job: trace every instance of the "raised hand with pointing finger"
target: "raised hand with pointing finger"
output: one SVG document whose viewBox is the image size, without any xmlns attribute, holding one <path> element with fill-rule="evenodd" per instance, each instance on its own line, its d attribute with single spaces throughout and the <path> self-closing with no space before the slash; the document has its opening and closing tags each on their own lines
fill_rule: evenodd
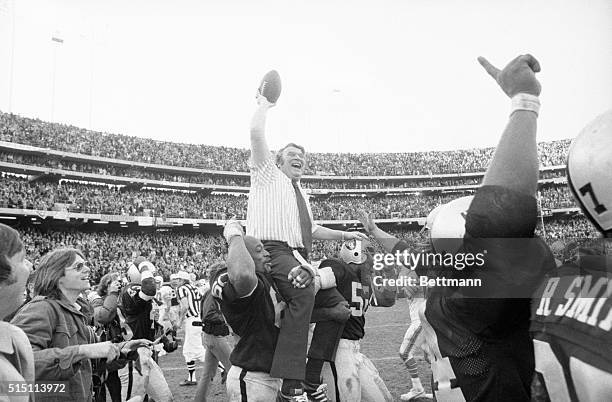
<svg viewBox="0 0 612 402">
<path fill-rule="evenodd" d="M 514 59 L 505 67 L 501 70 L 491 64 L 487 59 L 481 56 L 477 58 L 479 62 L 487 72 L 499 85 L 504 92 L 511 98 L 520 93 L 524 93 L 536 96 L 540 96 L 541 86 L 534 73 L 540 72 L 541 68 L 539 62 L 530 54 L 518 56 Z"/>
</svg>

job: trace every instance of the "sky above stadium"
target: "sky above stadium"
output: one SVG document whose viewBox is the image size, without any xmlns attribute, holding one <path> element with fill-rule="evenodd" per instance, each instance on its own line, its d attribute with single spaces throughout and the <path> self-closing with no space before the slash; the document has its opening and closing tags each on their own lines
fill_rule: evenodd
<svg viewBox="0 0 612 402">
<path fill-rule="evenodd" d="M 539 122 L 539 141 L 573 137 L 593 117 L 612 107 L 612 3 L 608 0 L 517 0 L 499 1 L 403 0 L 351 1 L 231 0 L 185 1 L 131 0 L 0 0 L 0 110 L 96 130 L 164 140 L 242 147 L 249 147 L 249 125 L 255 103 L 254 94 L 261 78 L 269 69 L 277 69 L 283 81 L 283 94 L 268 119 L 268 139 L 273 150 L 291 140 L 305 145 L 308 150 L 322 152 L 398 152 L 456 149 L 496 145 L 507 119 L 510 102 L 475 60 L 480 54 L 500 68 L 517 55 L 529 52 L 541 61 L 542 107 Z"/>
</svg>

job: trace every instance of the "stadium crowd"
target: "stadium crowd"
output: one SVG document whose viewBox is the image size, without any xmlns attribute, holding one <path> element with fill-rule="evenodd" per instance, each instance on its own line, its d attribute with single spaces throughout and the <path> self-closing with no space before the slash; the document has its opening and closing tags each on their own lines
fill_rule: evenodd
<svg viewBox="0 0 612 402">
<path fill-rule="evenodd" d="M 47 252 L 59 247 L 73 247 L 81 250 L 91 264 L 92 280 L 96 281 L 109 271 L 125 272 L 130 261 L 138 255 L 145 256 L 154 263 L 165 280 L 169 279 L 171 273 L 181 270 L 194 273 L 199 277 L 204 275 L 208 266 L 225 258 L 227 250 L 222 236 L 218 234 L 205 234 L 198 232 L 121 232 L 115 233 L 106 231 L 86 232 L 71 230 L 44 230 L 34 227 L 28 227 L 19 230 L 26 247 L 26 252 L 30 259 L 35 263 Z M 559 239 L 568 239 L 593 238 L 597 236 L 596 232 L 585 218 L 576 217 L 546 220 L 544 230 L 539 225 L 537 233 L 550 243 Z M 342 242 L 322 241 L 313 242 L 312 259 L 315 261 L 338 255 Z M 411 243 L 421 240 L 418 230 L 400 229 L 390 229 L 388 232 Z M 383 251 L 376 243 L 377 252 Z"/>
<path fill-rule="evenodd" d="M 96 132 L 73 126 L 43 121 L 0 112 L 0 140 L 57 150 L 111 158 L 157 164 L 228 171 L 248 172 L 249 151 L 243 149 L 206 145 L 184 144 L 146 139 L 125 135 Z M 379 175 L 419 175 L 484 171 L 492 158 L 493 148 L 482 148 L 469 150 L 398 153 L 355 154 L 347 153 L 309 153 L 309 160 L 306 174 L 354 176 Z M 564 165 L 569 145 L 569 139 L 538 144 L 540 159 L 543 166 Z"/>
<path fill-rule="evenodd" d="M 204 194 L 200 193 L 153 189 L 127 190 L 112 186 L 87 184 L 65 181 L 59 183 L 35 181 L 31 182 L 24 178 L 4 174 L 0 179 L 0 207 L 26 209 L 49 210 L 59 210 L 64 209 L 68 211 L 115 215 L 170 217 L 202 219 L 226 219 L 232 216 L 242 219 L 246 218 L 247 197 L 243 195 Z M 356 196 L 314 197 L 311 199 L 314 219 L 327 220 L 351 220 L 356 209 L 364 208 L 373 212 L 380 218 L 412 218 L 426 216 L 428 212 L 437 205 L 470 193 L 427 193 L 370 197 Z M 569 191 L 565 186 L 545 186 L 541 192 L 543 208 L 554 209 L 571 207 L 575 206 Z"/>
<path fill-rule="evenodd" d="M 93 161 L 86 163 L 77 161 L 63 160 L 53 156 L 42 156 L 9 152 L 0 152 L 0 161 L 10 163 L 31 165 L 42 167 L 108 176 L 112 176 L 185 183 L 194 183 L 208 185 L 215 185 L 248 187 L 250 183 L 249 177 L 229 177 L 210 174 L 179 174 L 135 167 L 128 168 L 101 162 L 97 163 Z M 452 178 L 402 179 L 340 180 L 320 178 L 314 179 L 304 178 L 303 187 L 313 189 L 376 189 L 430 187 L 473 185 L 479 183 L 480 178 L 460 177 Z M 552 171 L 542 171 L 540 175 L 541 179 L 548 179 L 564 177 L 564 170 L 554 170 Z"/>
</svg>

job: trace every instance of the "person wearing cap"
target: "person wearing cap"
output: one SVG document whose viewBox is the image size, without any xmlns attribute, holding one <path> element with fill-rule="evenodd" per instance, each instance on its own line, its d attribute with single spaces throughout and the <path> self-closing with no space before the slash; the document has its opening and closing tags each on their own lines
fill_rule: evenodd
<svg viewBox="0 0 612 402">
<path fill-rule="evenodd" d="M 188 272 L 180 270 L 177 275 L 178 286 L 176 292 L 180 305 L 180 315 L 179 320 L 183 325 L 185 341 L 182 349 L 188 372 L 188 378 L 180 382 L 179 385 L 185 386 L 198 384 L 195 378 L 195 359 L 204 362 L 205 356 L 205 350 L 202 341 L 202 323 L 200 315 L 202 296 L 198 290 L 191 284 L 191 278 Z"/>
</svg>

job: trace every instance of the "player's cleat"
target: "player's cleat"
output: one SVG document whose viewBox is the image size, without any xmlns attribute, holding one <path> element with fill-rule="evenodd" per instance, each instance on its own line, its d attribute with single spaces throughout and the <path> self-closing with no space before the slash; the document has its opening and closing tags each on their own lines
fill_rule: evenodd
<svg viewBox="0 0 612 402">
<path fill-rule="evenodd" d="M 271 70 L 264 76 L 258 89 L 258 93 L 265 97 L 272 104 L 276 103 L 281 93 L 281 82 L 280 77 L 277 71 Z"/>
<path fill-rule="evenodd" d="M 287 396 L 279 392 L 278 395 L 277 402 L 309 402 L 307 395 L 305 392 L 300 395 L 291 396 Z"/>
<path fill-rule="evenodd" d="M 418 389 L 412 388 L 408 393 L 400 395 L 400 399 L 403 401 L 411 401 L 415 400 L 419 398 L 433 399 L 433 395 L 431 394 L 426 393 L 424 389 Z"/>
<path fill-rule="evenodd" d="M 311 392 L 307 391 L 308 399 L 309 401 L 314 402 L 329 402 L 329 400 L 327 396 L 327 391 L 328 387 L 327 384 L 320 384 L 315 390 Z"/>
<path fill-rule="evenodd" d="M 197 381 L 193 381 L 188 379 L 185 379 L 178 384 L 181 386 L 188 386 L 197 385 Z"/>
</svg>

